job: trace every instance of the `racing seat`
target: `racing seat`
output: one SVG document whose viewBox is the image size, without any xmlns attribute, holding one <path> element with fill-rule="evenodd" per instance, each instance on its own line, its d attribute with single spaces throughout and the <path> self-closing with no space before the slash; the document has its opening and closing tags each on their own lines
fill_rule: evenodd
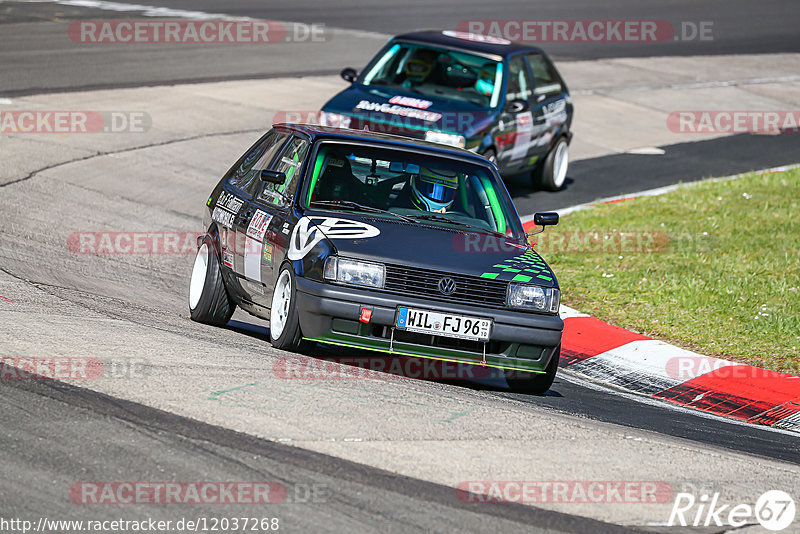
<svg viewBox="0 0 800 534">
<path fill-rule="evenodd" d="M 323 169 L 311 198 L 312 202 L 322 200 L 350 200 L 362 203 L 364 196 L 364 185 L 352 173 L 352 168 L 348 158 L 334 154 L 327 157 L 323 165 Z"/>
</svg>

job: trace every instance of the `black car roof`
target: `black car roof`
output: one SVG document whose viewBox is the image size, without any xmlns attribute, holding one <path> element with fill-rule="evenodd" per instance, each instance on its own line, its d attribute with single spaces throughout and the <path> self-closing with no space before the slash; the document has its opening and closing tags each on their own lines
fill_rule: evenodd
<svg viewBox="0 0 800 534">
<path fill-rule="evenodd" d="M 274 128 L 296 132 L 300 132 L 312 138 L 312 142 L 321 139 L 352 141 L 366 141 L 399 148 L 420 148 L 432 151 L 449 154 L 457 157 L 466 158 L 485 164 L 487 163 L 483 157 L 464 149 L 396 135 L 360 130 L 330 127 L 308 124 L 287 123 L 273 124 Z"/>
<path fill-rule="evenodd" d="M 532 52 L 545 53 L 540 49 L 535 47 L 513 42 L 508 42 L 508 44 L 501 44 L 496 42 L 492 42 L 492 39 L 484 40 L 463 38 L 447 35 L 441 30 L 425 30 L 396 35 L 391 41 L 415 41 L 429 43 L 447 47 L 466 49 L 493 55 L 497 55 L 505 58 L 518 52 Z M 454 34 L 470 35 L 464 32 L 450 32 Z"/>
</svg>

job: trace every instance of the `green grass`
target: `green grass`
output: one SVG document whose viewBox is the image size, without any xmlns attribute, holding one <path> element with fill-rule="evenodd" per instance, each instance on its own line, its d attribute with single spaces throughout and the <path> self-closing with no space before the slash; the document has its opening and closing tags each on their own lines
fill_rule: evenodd
<svg viewBox="0 0 800 534">
<path fill-rule="evenodd" d="M 747 176 L 733 180 L 688 185 L 665 195 L 609 204 L 567 215 L 558 226 L 533 239 L 558 276 L 564 303 L 610 323 L 702 353 L 797 375 L 800 362 L 800 168 L 786 172 Z M 589 241 L 589 251 L 577 238 L 587 239 L 587 230 L 608 235 L 600 252 L 599 241 Z M 624 244 L 623 250 L 610 252 L 610 245 Z M 645 250 L 636 252 L 636 243 Z"/>
</svg>

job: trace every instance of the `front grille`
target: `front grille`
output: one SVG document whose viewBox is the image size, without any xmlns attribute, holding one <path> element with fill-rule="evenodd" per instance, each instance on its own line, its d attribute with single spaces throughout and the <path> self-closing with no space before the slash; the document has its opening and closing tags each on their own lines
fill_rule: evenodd
<svg viewBox="0 0 800 534">
<path fill-rule="evenodd" d="M 439 271 L 386 264 L 386 273 L 385 290 L 394 293 L 421 297 L 446 302 L 460 302 L 491 307 L 505 307 L 507 286 L 508 282 L 494 280 L 473 276 L 454 274 Z M 456 284 L 456 291 L 450 295 L 444 295 L 438 290 L 439 281 L 444 277 L 452 278 Z"/>
</svg>

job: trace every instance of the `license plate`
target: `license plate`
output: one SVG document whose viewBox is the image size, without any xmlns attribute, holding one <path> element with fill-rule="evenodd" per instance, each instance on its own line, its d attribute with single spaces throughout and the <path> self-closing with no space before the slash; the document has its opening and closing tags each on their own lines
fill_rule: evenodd
<svg viewBox="0 0 800 534">
<path fill-rule="evenodd" d="M 492 323 L 491 319 L 481 318 L 402 307 L 397 309 L 396 328 L 413 332 L 436 335 L 447 337 L 480 341 L 488 341 Z"/>
</svg>

